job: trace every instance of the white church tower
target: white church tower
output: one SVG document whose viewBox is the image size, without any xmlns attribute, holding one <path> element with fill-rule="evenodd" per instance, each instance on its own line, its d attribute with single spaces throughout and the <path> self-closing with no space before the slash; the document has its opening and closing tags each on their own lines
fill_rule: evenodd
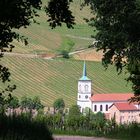
<svg viewBox="0 0 140 140">
<path fill-rule="evenodd" d="M 90 98 L 92 93 L 91 86 L 92 81 L 87 77 L 86 67 L 86 63 L 84 61 L 83 71 L 83 75 L 78 81 L 78 94 L 77 101 L 77 105 L 80 106 L 81 113 L 84 109 L 84 108 L 89 107 L 87 108 L 91 108 L 91 103 Z"/>
</svg>

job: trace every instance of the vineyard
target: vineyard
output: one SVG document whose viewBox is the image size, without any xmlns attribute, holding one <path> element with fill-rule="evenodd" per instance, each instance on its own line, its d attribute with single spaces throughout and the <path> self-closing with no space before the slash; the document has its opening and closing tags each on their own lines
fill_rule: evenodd
<svg viewBox="0 0 140 140">
<path fill-rule="evenodd" d="M 13 92 L 13 95 L 20 97 L 24 95 L 28 95 L 29 97 L 38 96 L 41 98 L 43 104 L 51 106 L 55 99 L 61 97 L 65 100 L 66 106 L 68 106 L 76 103 L 77 93 L 77 83 L 78 79 L 82 76 L 82 73 L 83 61 L 69 60 L 47 60 L 39 58 L 28 58 L 13 56 L 5 56 L 1 61 L 1 63 L 9 68 L 11 73 L 11 83 L 15 84 L 17 85 L 17 89 Z M 131 92 L 131 87 L 124 79 L 126 75 L 122 74 L 121 75 L 117 75 L 116 70 L 111 66 L 107 69 L 109 70 L 104 70 L 103 66 L 99 62 L 95 62 L 88 61 L 86 62 L 87 66 L 88 77 L 93 80 L 92 81 L 92 90 L 94 94 L 99 93 L 122 93 Z M 4 88 L 4 83 L 3 86 Z"/>
<path fill-rule="evenodd" d="M 93 40 L 92 41 L 91 35 L 95 34 L 94 28 L 93 27 L 89 27 L 87 23 L 85 22 L 84 18 L 88 18 L 92 17 L 92 15 L 88 6 L 84 7 L 81 11 L 80 8 L 80 4 L 81 4 L 83 0 L 75 0 L 71 5 L 70 7 L 73 12 L 73 14 L 75 18 L 76 25 L 74 25 L 74 29 L 68 29 L 64 24 L 62 27 L 58 27 L 52 30 L 47 21 L 47 17 L 43 7 L 42 10 L 38 11 L 39 17 L 34 18 L 36 19 L 36 20 L 39 24 L 32 23 L 27 29 L 22 28 L 16 31 L 27 38 L 29 43 L 26 47 L 24 44 L 20 42 L 14 41 L 14 43 L 16 46 L 13 51 L 14 52 L 23 53 L 42 54 L 57 54 L 62 50 L 67 49 L 65 50 L 73 51 L 85 48 L 92 44 Z M 73 46 L 69 46 L 69 42 L 73 42 Z M 47 0 L 43 0 L 43 5 L 46 4 Z M 84 39 L 82 37 L 89 38 L 90 38 L 90 40 Z M 72 36 L 76 37 L 80 37 L 82 38 L 74 38 Z"/>
</svg>

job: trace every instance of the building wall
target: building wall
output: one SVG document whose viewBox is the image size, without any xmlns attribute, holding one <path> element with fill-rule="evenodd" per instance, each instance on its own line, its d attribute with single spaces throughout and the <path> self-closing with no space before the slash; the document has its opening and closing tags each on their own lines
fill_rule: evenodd
<svg viewBox="0 0 140 140">
<path fill-rule="evenodd" d="M 91 108 L 91 103 L 90 99 L 91 95 L 91 80 L 79 80 L 78 83 L 78 90 L 77 101 L 77 105 L 79 105 L 81 109 L 81 113 L 83 109 L 87 107 Z"/>
<path fill-rule="evenodd" d="M 91 80 L 84 80 L 86 81 L 82 80 L 84 81 L 80 80 L 78 82 L 78 93 L 83 93 L 88 92 L 89 93 L 90 92 L 91 94 Z"/>
<path fill-rule="evenodd" d="M 135 104 L 135 105 L 140 111 L 140 104 Z"/>
<path fill-rule="evenodd" d="M 115 115 L 115 119 L 118 124 L 131 123 L 136 121 L 136 122 L 140 123 L 140 110 L 134 111 L 136 110 L 128 111 L 119 111 L 114 105 L 109 109 L 110 115 L 109 119 L 113 118 Z"/>
<path fill-rule="evenodd" d="M 100 112 L 104 113 L 108 113 L 108 108 L 114 103 L 112 102 L 92 102 L 91 109 L 92 111 L 96 113 L 100 111 Z M 95 106 L 96 106 L 96 107 L 95 108 Z M 102 106 L 103 107 L 101 107 L 101 106 Z M 101 109 L 102 108 L 102 111 Z"/>
<path fill-rule="evenodd" d="M 77 101 L 77 105 L 80 106 L 80 111 L 83 112 L 83 111 L 86 107 L 91 108 L 91 102 L 90 101 L 88 102 Z"/>
</svg>

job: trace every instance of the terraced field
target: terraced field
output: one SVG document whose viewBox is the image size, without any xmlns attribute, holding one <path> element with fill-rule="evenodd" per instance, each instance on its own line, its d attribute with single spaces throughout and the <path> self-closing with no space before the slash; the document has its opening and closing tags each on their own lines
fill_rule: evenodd
<svg viewBox="0 0 140 140">
<path fill-rule="evenodd" d="M 12 75 L 11 78 L 13 83 L 17 85 L 17 89 L 13 92 L 13 95 L 20 97 L 24 95 L 33 96 L 39 96 L 44 104 L 46 105 L 50 105 L 51 106 L 55 99 L 61 97 L 65 100 L 66 106 L 68 106 L 76 103 L 77 93 L 77 83 L 78 79 L 82 76 L 82 73 L 83 61 L 69 60 L 47 60 L 39 58 L 28 58 L 13 56 L 6 56 L 1 60 L 1 64 L 5 65 L 6 66 L 10 69 Z M 124 81 L 125 75 L 123 74 L 118 76 L 116 73 L 115 69 L 113 67 L 109 67 L 109 68 L 106 72 L 100 62 L 92 62 L 90 61 L 85 63 L 87 63 L 87 69 L 88 77 L 92 79 L 92 90 L 94 94 L 99 93 L 120 93 L 131 92 L 131 89 L 129 83 L 128 86 L 125 80 Z"/>
<path fill-rule="evenodd" d="M 43 7 L 41 11 L 38 11 L 38 13 L 40 16 L 41 17 L 36 17 L 36 21 L 40 23 L 38 24 L 33 24 L 27 28 L 25 29 L 23 29 L 23 28 L 18 31 L 20 34 L 28 38 L 28 40 L 29 44 L 25 47 L 24 44 L 20 43 L 15 41 L 14 43 L 16 46 L 14 50 L 13 49 L 14 52 L 25 53 L 32 53 L 43 54 L 52 53 L 56 54 L 60 52 L 62 50 L 68 50 L 72 51 L 83 48 L 87 48 L 88 46 L 92 44 L 92 40 L 80 39 L 70 37 L 73 36 L 80 37 L 84 37 L 88 38 L 92 36 L 91 35 L 95 34 L 95 32 L 93 28 L 89 27 L 85 21 L 84 22 L 83 18 L 88 18 L 92 16 L 90 12 L 90 8 L 88 7 L 83 8 L 83 10 L 80 10 L 80 4 L 81 4 L 83 0 L 74 0 L 74 2 L 70 6 L 74 16 L 75 16 L 75 20 L 76 24 L 74 27 L 74 29 L 68 29 L 64 24 L 62 27 L 58 27 L 55 29 L 51 29 L 51 27 L 49 27 L 49 23 L 47 23 L 47 17 L 45 13 Z M 73 42 L 74 45 L 71 47 L 69 44 L 69 42 Z M 47 3 L 48 0 L 43 0 L 43 6 L 46 2 Z"/>
</svg>

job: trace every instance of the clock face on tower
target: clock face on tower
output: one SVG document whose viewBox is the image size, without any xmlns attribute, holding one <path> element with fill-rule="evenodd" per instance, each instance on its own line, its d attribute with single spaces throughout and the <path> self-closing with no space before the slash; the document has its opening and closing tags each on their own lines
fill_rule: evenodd
<svg viewBox="0 0 140 140">
<path fill-rule="evenodd" d="M 88 95 L 87 96 L 86 94 L 85 99 L 88 99 Z"/>
</svg>

